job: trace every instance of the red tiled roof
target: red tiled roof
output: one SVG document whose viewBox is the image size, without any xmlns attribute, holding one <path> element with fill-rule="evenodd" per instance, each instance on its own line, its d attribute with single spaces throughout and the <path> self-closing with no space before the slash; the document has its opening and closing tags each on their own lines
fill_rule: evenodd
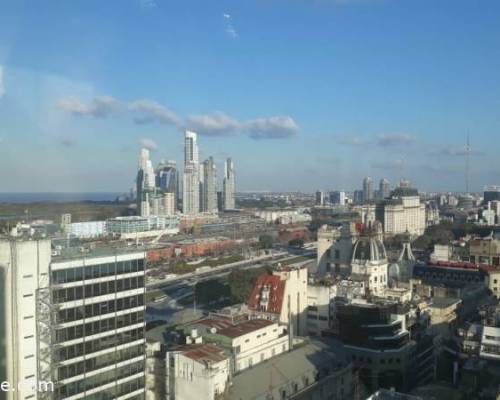
<svg viewBox="0 0 500 400">
<path fill-rule="evenodd" d="M 276 314 L 280 314 L 283 306 L 283 303 L 285 287 L 286 282 L 276 275 L 262 274 L 257 279 L 247 303 L 249 308 L 258 311 L 263 311 Z M 260 301 L 264 287 L 269 287 L 269 300 L 266 309 L 261 309 Z"/>
<path fill-rule="evenodd" d="M 224 360 L 227 358 L 224 354 L 222 349 L 214 345 L 208 344 L 205 344 L 197 346 L 193 346 L 188 350 L 183 353 L 183 355 L 196 361 L 211 362 L 219 362 Z"/>
</svg>

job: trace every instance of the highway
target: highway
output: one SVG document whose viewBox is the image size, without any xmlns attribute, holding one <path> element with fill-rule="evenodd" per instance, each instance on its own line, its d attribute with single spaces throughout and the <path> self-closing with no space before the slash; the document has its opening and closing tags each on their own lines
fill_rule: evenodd
<svg viewBox="0 0 500 400">
<path fill-rule="evenodd" d="M 287 251 L 280 251 L 267 255 L 253 258 L 212 268 L 206 271 L 194 272 L 180 275 L 167 279 L 153 281 L 147 282 L 147 289 L 156 289 L 168 287 L 170 288 L 174 287 L 191 286 L 197 282 L 222 276 L 229 274 L 233 269 L 238 268 L 246 269 L 262 267 L 264 261 L 281 262 L 296 258 L 303 255 L 306 257 L 311 257 L 315 253 L 309 250 L 304 252 L 304 254 L 291 254 Z"/>
</svg>

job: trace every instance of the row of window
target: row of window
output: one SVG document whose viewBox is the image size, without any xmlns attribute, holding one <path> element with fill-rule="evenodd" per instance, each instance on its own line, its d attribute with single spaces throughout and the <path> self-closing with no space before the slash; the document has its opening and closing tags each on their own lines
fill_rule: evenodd
<svg viewBox="0 0 500 400">
<path fill-rule="evenodd" d="M 64 385 L 59 388 L 58 389 L 56 397 L 60 398 L 69 397 L 98 387 L 141 372 L 144 372 L 144 362 L 142 361 L 137 363 L 133 363 L 125 366 L 107 371 L 100 374 L 89 377 L 85 377 L 84 379 Z M 137 386 L 134 390 L 140 389 Z"/>
<path fill-rule="evenodd" d="M 88 359 L 69 365 L 63 366 L 58 369 L 58 379 L 61 380 L 92 371 L 114 364 L 122 362 L 145 354 L 144 345 L 140 344 L 135 346 Z"/>
<path fill-rule="evenodd" d="M 110 276 L 140 271 L 144 271 L 145 263 L 143 259 L 132 260 L 88 266 L 64 269 L 52 272 L 52 283 L 57 284 L 93 279 Z"/>
<path fill-rule="evenodd" d="M 63 361 L 82 356 L 87 354 L 88 355 L 96 352 L 138 340 L 144 338 L 144 328 L 136 328 L 120 333 L 113 333 L 107 336 L 98 339 L 87 341 L 73 345 L 59 348 L 57 351 L 58 360 Z"/>
<path fill-rule="evenodd" d="M 352 355 L 352 361 L 356 362 L 372 364 L 377 362 L 371 359 L 373 358 L 367 357 Z M 388 358 L 386 359 L 381 359 L 380 358 L 379 363 L 383 365 L 388 364 L 400 364 L 402 359 L 398 358 Z"/>
<path fill-rule="evenodd" d="M 145 302 L 143 293 L 139 295 L 131 296 L 87 305 L 83 305 L 79 307 L 65 309 L 59 310 L 57 317 L 58 323 L 64 323 L 79 320 L 86 318 L 90 318 L 128 309 L 134 308 L 139 306 L 143 306 Z"/>
<path fill-rule="evenodd" d="M 84 298 L 91 298 L 108 294 L 144 287 L 144 276 L 137 277 L 134 277 L 86 285 L 83 286 L 67 288 L 55 290 L 52 293 L 54 303 L 61 303 L 71 301 L 80 300 Z"/>
<path fill-rule="evenodd" d="M 56 337 L 57 343 L 63 342 L 93 335 L 133 325 L 139 323 L 144 322 L 144 311 L 136 312 L 122 315 L 115 317 L 99 320 L 81 325 L 73 326 L 56 330 Z"/>
</svg>

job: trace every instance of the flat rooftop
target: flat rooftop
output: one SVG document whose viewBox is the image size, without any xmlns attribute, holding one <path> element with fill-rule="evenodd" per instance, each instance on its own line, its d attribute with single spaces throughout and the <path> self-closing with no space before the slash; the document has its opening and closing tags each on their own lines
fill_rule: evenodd
<svg viewBox="0 0 500 400">
<path fill-rule="evenodd" d="M 275 322 L 263 319 L 248 320 L 241 322 L 233 324 L 231 321 L 223 319 L 207 318 L 195 322 L 191 325 L 201 325 L 205 326 L 209 328 L 216 328 L 216 333 L 220 335 L 228 337 L 233 339 L 247 334 L 266 327 L 270 325 L 275 324 Z"/>
</svg>

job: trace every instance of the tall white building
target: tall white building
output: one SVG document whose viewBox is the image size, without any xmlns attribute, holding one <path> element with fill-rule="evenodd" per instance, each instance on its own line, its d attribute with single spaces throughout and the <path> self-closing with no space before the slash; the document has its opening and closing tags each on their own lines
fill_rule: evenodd
<svg viewBox="0 0 500 400">
<path fill-rule="evenodd" d="M 212 156 L 208 159 L 203 162 L 203 173 L 204 177 L 203 181 L 202 202 L 202 211 L 207 212 L 213 213 L 217 212 L 217 180 L 216 167 Z"/>
<path fill-rule="evenodd" d="M 198 214 L 200 211 L 200 192 L 199 188 L 200 184 L 198 166 L 193 164 L 189 164 L 184 167 L 183 182 L 183 213 L 189 215 Z"/>
<path fill-rule="evenodd" d="M 16 391 L 6 392 L 6 399 L 35 399 L 44 397 L 39 385 L 50 383 L 50 399 L 143 399 L 145 387 L 145 341 L 144 337 L 145 285 L 145 253 L 140 251 L 127 251 L 119 252 L 115 249 L 105 248 L 94 249 L 72 248 L 51 251 L 51 242 L 47 240 L 26 240 L 11 237 L 0 241 L 0 267 L 6 279 L 2 281 L 2 320 L 4 335 L 5 355 L 2 359 L 5 375 L 2 379 L 15 387 L 21 382 L 32 382 L 38 390 Z"/>
<path fill-rule="evenodd" d="M 139 162 L 139 167 L 144 173 L 144 180 L 143 187 L 151 189 L 155 187 L 155 174 L 151 159 L 150 158 L 150 153 L 148 149 L 144 148 L 141 151 Z"/>
<path fill-rule="evenodd" d="M 2 347 L 4 351 L 0 361 L 0 382 L 7 382 L 17 389 L 20 382 L 26 382 L 27 386 L 31 384 L 36 385 L 38 375 L 37 370 L 39 359 L 37 348 L 37 293 L 39 289 L 49 287 L 49 268 L 51 253 L 50 240 L 34 241 L 23 241 L 12 238 L 4 240 L 0 239 L 0 270 L 2 277 L 0 284 L 0 304 L 1 312 L 0 325 L 2 333 Z M 25 390 L 7 391 L 3 392 L 4 398 L 10 400 L 18 400 L 30 398 L 37 399 L 38 395 L 37 391 L 26 388 Z"/>
<path fill-rule="evenodd" d="M 225 163 L 225 170 L 223 183 L 224 209 L 235 209 L 235 184 L 234 165 L 232 159 L 228 158 Z"/>
<path fill-rule="evenodd" d="M 192 215 L 200 212 L 200 183 L 199 152 L 197 141 L 197 133 L 186 130 L 185 135 L 184 154 L 185 152 L 183 183 L 183 213 Z"/>
</svg>

